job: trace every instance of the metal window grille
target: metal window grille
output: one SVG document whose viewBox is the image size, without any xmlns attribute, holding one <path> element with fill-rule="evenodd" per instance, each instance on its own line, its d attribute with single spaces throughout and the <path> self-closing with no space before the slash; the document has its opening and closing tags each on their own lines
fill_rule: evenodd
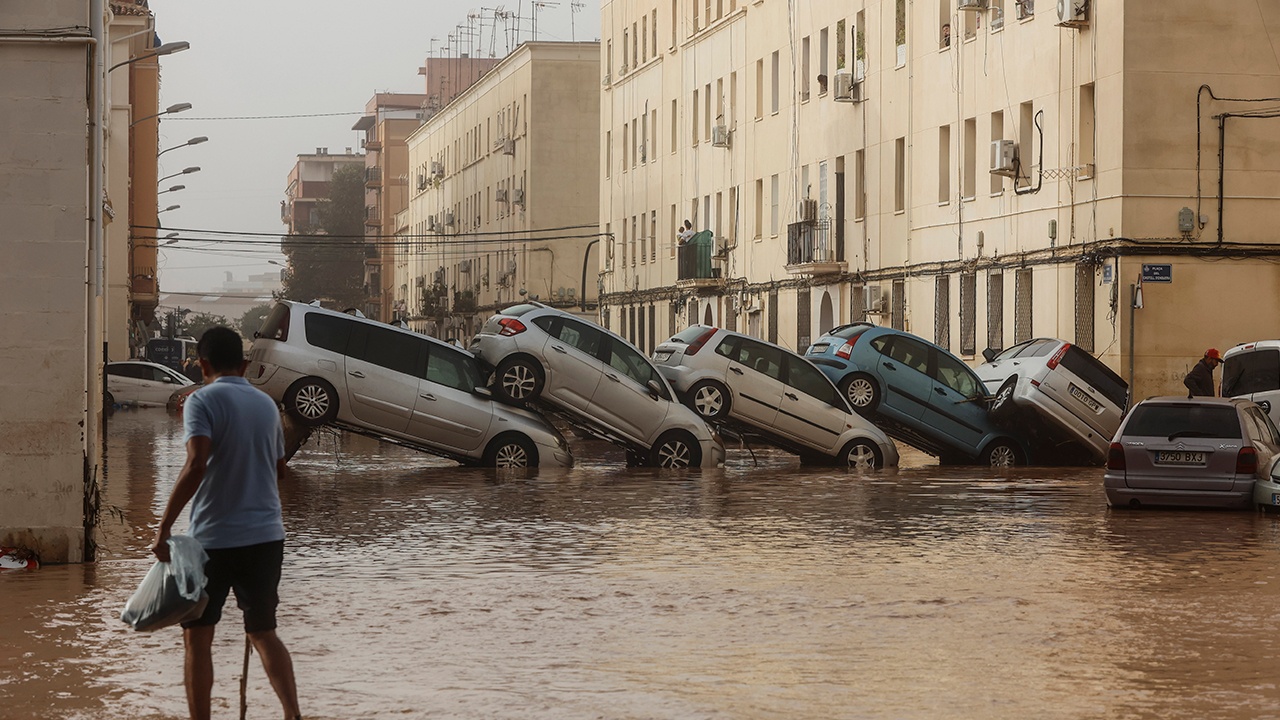
<svg viewBox="0 0 1280 720">
<path fill-rule="evenodd" d="M 970 356 L 976 354 L 976 273 L 961 273 L 960 296 L 960 354 Z"/>
<path fill-rule="evenodd" d="M 1091 263 L 1078 263 L 1075 270 L 1075 344 L 1082 349 L 1090 353 L 1094 352 L 1095 284 L 1095 265 Z"/>
<path fill-rule="evenodd" d="M 949 339 L 950 335 L 950 312 L 949 307 L 950 289 L 949 276 L 942 275 L 935 279 L 935 343 L 945 349 L 950 349 Z"/>
<path fill-rule="evenodd" d="M 774 343 L 778 341 L 778 292 L 772 289 L 768 294 L 768 306 L 767 310 L 768 314 L 768 341 Z"/>
<path fill-rule="evenodd" d="M 894 280 L 892 285 L 891 310 L 891 325 L 894 329 L 905 330 L 905 306 L 906 302 L 905 293 L 905 280 Z"/>
<path fill-rule="evenodd" d="M 811 304 L 812 298 L 811 291 L 807 288 L 798 288 L 797 293 L 797 350 L 801 352 L 810 345 L 811 323 Z"/>
<path fill-rule="evenodd" d="M 650 304 L 648 309 L 649 321 L 649 347 L 651 350 L 657 346 L 656 336 L 657 332 L 656 327 L 656 306 L 651 304 Z"/>
<path fill-rule="evenodd" d="M 648 353 L 649 351 L 646 342 L 646 325 L 645 308 L 640 306 L 637 313 L 638 317 L 638 331 L 633 342 L 643 352 Z"/>
<path fill-rule="evenodd" d="M 851 311 L 851 319 L 854 321 L 863 321 L 866 317 L 866 300 L 865 296 L 866 290 L 866 286 L 861 284 L 852 286 Z"/>
<path fill-rule="evenodd" d="M 606 329 L 610 329 L 610 319 L 611 311 L 608 309 L 604 309 L 602 313 L 602 326 L 606 328 Z"/>
<path fill-rule="evenodd" d="M 1015 276 L 1015 344 L 1031 339 L 1033 330 L 1032 325 L 1032 300 L 1033 296 L 1032 283 L 1032 268 L 1024 268 L 1016 271 Z"/>
<path fill-rule="evenodd" d="M 636 308 L 633 306 L 628 309 L 629 321 L 629 330 L 628 339 L 634 344 L 636 341 L 637 336 L 636 331 L 637 322 L 636 313 Z"/>
<path fill-rule="evenodd" d="M 990 273 L 987 279 L 987 326 L 988 332 L 987 347 L 998 352 L 1004 350 L 1004 341 L 1003 320 L 1004 316 L 1003 303 L 1004 296 L 1003 281 L 1003 275 L 999 273 Z"/>
<path fill-rule="evenodd" d="M 668 337 L 673 336 L 678 333 L 677 322 L 677 311 L 674 302 L 668 304 L 669 315 L 668 320 Z"/>
</svg>

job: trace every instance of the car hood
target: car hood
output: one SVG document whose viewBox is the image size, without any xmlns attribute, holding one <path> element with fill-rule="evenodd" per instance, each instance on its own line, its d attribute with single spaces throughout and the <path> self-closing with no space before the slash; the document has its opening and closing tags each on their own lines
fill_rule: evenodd
<svg viewBox="0 0 1280 720">
<path fill-rule="evenodd" d="M 1010 376 L 1017 372 L 1018 366 L 1011 362 L 1007 361 L 997 361 L 993 362 L 985 363 L 974 368 L 975 374 L 985 383 L 989 386 L 997 386 Z"/>
</svg>

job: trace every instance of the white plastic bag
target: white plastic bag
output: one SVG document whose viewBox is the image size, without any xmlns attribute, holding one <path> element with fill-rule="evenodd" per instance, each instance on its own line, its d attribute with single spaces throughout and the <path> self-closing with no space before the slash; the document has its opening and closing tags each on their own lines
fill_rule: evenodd
<svg viewBox="0 0 1280 720">
<path fill-rule="evenodd" d="M 138 631 L 151 631 L 201 617 L 209 600 L 204 588 L 207 581 L 203 570 L 208 557 L 197 540 L 188 536 L 175 535 L 169 538 L 170 562 L 155 562 L 126 604 L 120 619 Z"/>
</svg>

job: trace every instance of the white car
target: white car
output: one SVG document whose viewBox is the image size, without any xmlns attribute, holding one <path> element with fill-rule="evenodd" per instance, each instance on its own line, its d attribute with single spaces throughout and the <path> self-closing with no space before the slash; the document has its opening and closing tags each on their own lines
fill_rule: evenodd
<svg viewBox="0 0 1280 720">
<path fill-rule="evenodd" d="M 807 459 L 816 456 L 851 468 L 870 469 L 898 465 L 899 454 L 892 440 L 869 421 L 853 412 L 844 396 L 814 364 L 787 349 L 743 334 L 704 325 L 693 325 L 656 347 L 653 358 L 658 368 L 690 407 L 708 421 L 742 425 L 773 443 Z"/>
<path fill-rule="evenodd" d="M 1105 365 L 1079 347 L 1059 339 L 1037 338 L 1013 346 L 997 354 L 989 348 L 982 353 L 987 362 L 974 370 L 993 396 L 989 413 L 999 421 L 1009 421 L 1018 409 L 1027 411 L 1044 421 L 1051 436 L 1041 440 L 1058 447 L 1064 442 L 1077 444 L 1095 462 L 1100 464 L 1106 460 L 1110 441 L 1115 435 L 1126 412 L 1129 391 L 1127 383 Z"/>
<path fill-rule="evenodd" d="M 368 319 L 295 302 L 281 301 L 275 305 L 255 336 L 245 378 L 282 404 L 287 412 L 307 426 L 333 424 L 351 431 L 467 463 L 501 467 L 570 467 L 574 460 L 562 435 L 541 416 L 495 402 L 483 386 L 483 377 L 472 355 L 435 339 Z"/>
<path fill-rule="evenodd" d="M 142 360 L 109 362 L 106 367 L 107 377 L 107 393 L 105 401 L 108 406 L 116 404 L 132 404 L 142 407 L 164 407 L 174 391 L 194 384 L 188 378 L 164 365 Z"/>
<path fill-rule="evenodd" d="M 1259 405 L 1275 423 L 1280 423 L 1280 340 L 1263 340 L 1239 345 L 1226 351 L 1223 357 L 1224 366 L 1221 381 L 1221 396 L 1226 397 L 1237 397 L 1251 400 Z"/>
</svg>

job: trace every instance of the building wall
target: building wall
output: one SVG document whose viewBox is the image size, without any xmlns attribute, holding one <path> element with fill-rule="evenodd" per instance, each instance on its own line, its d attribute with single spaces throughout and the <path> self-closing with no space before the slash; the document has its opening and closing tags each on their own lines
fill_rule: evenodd
<svg viewBox="0 0 1280 720">
<path fill-rule="evenodd" d="M 0 347 L 0 398 L 0 541 L 0 545 L 33 548 L 48 562 L 78 561 L 83 557 L 85 476 L 100 471 L 100 453 L 92 436 L 101 404 L 90 401 L 102 391 L 96 379 L 100 366 L 87 360 L 94 355 L 86 343 L 89 313 L 97 311 L 86 291 L 87 224 L 87 186 L 86 67 L 89 57 L 85 43 L 10 43 L 7 29 L 0 51 L 0 145 L 0 217 L 5 218 L 6 240 L 0 247 L 0 327 L 6 340 Z M 12 0 L 0 0 L 0 14 L 7 28 L 39 29 L 89 25 L 84 3 L 60 0 L 35 4 Z"/>
</svg>

